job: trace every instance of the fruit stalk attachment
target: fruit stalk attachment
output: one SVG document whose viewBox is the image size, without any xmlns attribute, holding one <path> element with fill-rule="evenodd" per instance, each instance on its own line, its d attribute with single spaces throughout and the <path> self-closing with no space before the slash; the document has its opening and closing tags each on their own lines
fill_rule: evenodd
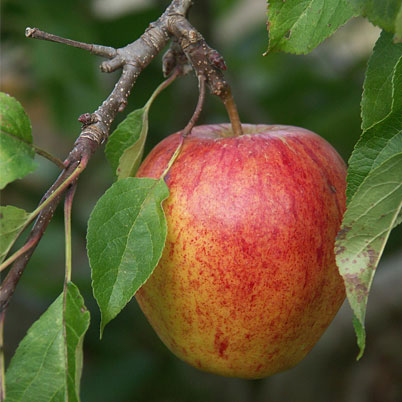
<svg viewBox="0 0 402 402">
<path fill-rule="evenodd" d="M 225 78 L 223 73 L 227 68 L 223 58 L 217 51 L 209 46 L 203 37 L 189 22 L 185 17 L 178 15 L 172 17 L 171 24 L 167 27 L 174 37 L 171 47 L 164 56 L 164 74 L 169 73 L 176 65 L 183 65 L 183 71 L 187 70 L 190 65 L 198 78 L 203 77 L 211 93 L 219 97 L 224 104 L 232 124 L 233 136 L 238 136 L 242 134 L 242 129 L 237 109 L 228 83 Z"/>
<path fill-rule="evenodd" d="M 232 94 L 230 88 L 229 88 L 226 93 L 224 99 L 223 97 L 223 102 L 225 106 L 227 112 L 229 116 L 232 127 L 234 137 L 239 136 L 243 134 L 241 123 L 235 102 Z"/>
</svg>

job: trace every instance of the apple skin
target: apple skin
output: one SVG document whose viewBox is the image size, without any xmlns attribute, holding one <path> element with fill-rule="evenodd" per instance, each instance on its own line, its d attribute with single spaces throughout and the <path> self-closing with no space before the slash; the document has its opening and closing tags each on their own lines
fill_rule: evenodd
<svg viewBox="0 0 402 402">
<path fill-rule="evenodd" d="M 168 348 L 181 359 L 202 370 L 225 376 L 254 379 L 266 377 L 295 366 L 313 347 L 333 319 L 345 297 L 344 286 L 335 262 L 334 243 L 345 209 L 346 165 L 332 146 L 319 136 L 305 129 L 289 126 L 243 125 L 244 136 L 232 137 L 230 124 L 196 126 L 185 140 L 181 152 L 165 178 L 171 194 L 163 204 L 168 228 L 166 245 L 160 262 L 149 279 L 136 294 L 136 299 L 153 328 Z M 177 133 L 166 138 L 153 149 L 140 167 L 137 176 L 159 178 L 180 141 Z"/>
</svg>

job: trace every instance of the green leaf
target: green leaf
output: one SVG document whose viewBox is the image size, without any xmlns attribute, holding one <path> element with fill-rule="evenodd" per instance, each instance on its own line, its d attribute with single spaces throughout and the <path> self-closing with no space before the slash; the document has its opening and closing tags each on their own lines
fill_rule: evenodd
<svg viewBox="0 0 402 402">
<path fill-rule="evenodd" d="M 118 178 L 123 178 L 133 176 L 138 168 L 142 158 L 144 146 L 148 130 L 148 116 L 149 106 L 134 111 L 129 114 L 124 121 L 119 124 L 108 140 L 105 151 L 107 158 L 115 171 Z"/>
<path fill-rule="evenodd" d="M 402 42 L 402 6 L 399 11 L 395 20 L 395 27 L 396 27 L 395 31 L 394 42 Z"/>
<path fill-rule="evenodd" d="M 348 300 L 360 325 L 357 334 L 361 355 L 364 349 L 364 321 L 368 295 L 378 263 L 390 233 L 402 208 L 402 152 L 392 156 L 377 167 L 367 176 L 359 187 L 349 204 L 343 219 L 342 226 L 335 245 L 336 260 L 340 273 L 344 279 Z"/>
<path fill-rule="evenodd" d="M 391 112 L 394 95 L 393 81 L 395 73 L 395 66 L 402 57 L 402 44 L 396 45 L 392 43 L 392 34 L 383 31 L 374 48 L 373 54 L 369 60 L 364 85 L 364 90 L 361 103 L 362 113 L 362 129 L 365 130 L 383 119 Z"/>
<path fill-rule="evenodd" d="M 357 339 L 357 343 L 359 348 L 359 353 L 356 360 L 360 360 L 364 353 L 365 347 L 366 335 L 365 330 L 364 323 L 362 323 L 355 317 L 353 317 L 353 324 Z"/>
<path fill-rule="evenodd" d="M 402 45 L 394 45 L 392 58 L 382 58 L 377 57 L 383 48 L 389 46 L 384 43 L 386 38 L 390 41 L 390 37 L 385 35 L 380 38 L 370 62 L 369 68 L 370 72 L 370 77 L 376 69 L 383 71 L 393 71 L 391 82 L 391 90 L 384 91 L 370 78 L 368 83 L 365 87 L 365 91 L 369 91 L 370 95 L 366 95 L 366 100 L 371 98 L 371 106 L 367 106 L 367 101 L 362 103 L 364 116 L 370 113 L 373 107 L 373 99 L 377 98 L 377 104 L 389 104 L 391 96 L 391 103 L 390 112 L 383 119 L 372 125 L 364 132 L 356 145 L 354 150 L 349 160 L 347 197 L 349 203 L 357 189 L 370 172 L 394 154 L 402 151 Z M 393 66 L 381 67 L 389 62 Z M 369 117 L 364 117 L 365 124 L 367 124 Z M 399 52 L 399 58 L 395 56 L 394 52 Z M 381 115 L 386 112 L 386 108 L 382 110 Z M 383 78 L 387 74 L 382 74 Z M 379 119 L 379 115 L 374 119 Z"/>
<path fill-rule="evenodd" d="M 400 40 L 402 39 L 402 28 L 401 24 L 402 18 L 402 0 L 350 0 L 350 2 L 355 9 L 363 16 L 367 17 L 373 24 L 378 26 L 385 30 L 395 34 L 395 39 Z"/>
<path fill-rule="evenodd" d="M 10 363 L 6 376 L 6 382 L 7 402 L 16 402 L 79 401 L 79 388 L 82 369 L 82 350 L 83 338 L 89 326 L 89 313 L 85 308 L 83 299 L 75 285 L 70 282 L 67 286 L 66 291 L 61 294 L 41 317 L 33 324 L 20 344 Z"/>
<path fill-rule="evenodd" d="M 1 206 L 0 209 L 0 262 L 2 262 L 6 256 L 10 249 L 21 232 L 30 217 L 30 214 L 23 210 L 19 208 L 12 206 Z"/>
<path fill-rule="evenodd" d="M 170 78 L 161 83 L 156 89 L 144 107 L 131 112 L 124 121 L 120 123 L 114 132 L 110 136 L 106 145 L 105 152 L 110 164 L 115 171 L 118 179 L 134 176 L 140 164 L 143 155 L 144 147 L 148 131 L 148 120 L 149 110 L 156 97 L 174 80 Z"/>
<path fill-rule="evenodd" d="M 158 180 L 146 178 L 125 178 L 114 183 L 98 201 L 90 217 L 88 225 L 87 242 L 88 255 L 92 272 L 92 283 L 94 294 L 102 314 L 101 335 L 106 324 L 112 320 L 132 298 L 135 293 L 152 273 L 160 258 L 165 244 L 167 229 L 165 216 L 162 207 L 162 203 L 169 195 L 168 189 L 163 179 Z"/>
<path fill-rule="evenodd" d="M 297 54 L 305 54 L 310 52 L 324 40 L 332 34 L 356 13 L 346 0 L 268 0 L 268 26 L 269 38 L 268 51 L 277 50 Z"/>
<path fill-rule="evenodd" d="M 0 178 L 0 189 L 3 189 L 8 183 L 21 178 L 35 170 L 36 166 L 34 160 L 35 152 L 32 146 L 31 124 L 29 119 L 20 103 L 14 98 L 0 91 L 0 169 L 1 173 Z"/>
</svg>

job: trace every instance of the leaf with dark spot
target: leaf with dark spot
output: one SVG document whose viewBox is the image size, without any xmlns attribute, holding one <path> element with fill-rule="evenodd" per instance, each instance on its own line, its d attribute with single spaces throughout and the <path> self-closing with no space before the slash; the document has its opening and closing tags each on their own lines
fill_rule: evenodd
<svg viewBox="0 0 402 402">
<path fill-rule="evenodd" d="M 376 269 L 390 232 L 394 226 L 402 209 L 402 151 L 388 159 L 376 168 L 365 178 L 352 199 L 344 216 L 342 226 L 337 238 L 335 246 L 336 261 L 340 272 L 344 279 L 348 299 L 359 324 L 358 341 L 360 349 L 359 359 L 364 351 L 364 321 L 368 296 Z"/>
</svg>

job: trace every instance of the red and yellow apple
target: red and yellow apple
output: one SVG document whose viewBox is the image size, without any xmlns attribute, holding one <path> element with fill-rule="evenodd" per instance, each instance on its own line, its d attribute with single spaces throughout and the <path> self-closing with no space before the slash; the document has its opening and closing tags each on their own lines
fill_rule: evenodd
<svg viewBox="0 0 402 402">
<path fill-rule="evenodd" d="M 345 208 L 346 167 L 340 156 L 324 139 L 305 129 L 289 126 L 243 125 L 244 135 L 233 138 L 230 124 L 196 126 L 185 140 L 181 152 L 165 178 L 171 194 L 163 205 L 167 221 L 168 233 L 162 258 L 151 276 L 136 295 L 139 305 L 160 338 L 175 355 L 197 368 L 221 375 L 245 378 L 262 378 L 293 367 L 310 351 L 334 317 L 344 299 L 344 285 L 335 264 L 334 243 Z M 166 138 L 152 150 L 139 169 L 138 176 L 160 178 L 180 140 L 178 132 Z"/>
</svg>

